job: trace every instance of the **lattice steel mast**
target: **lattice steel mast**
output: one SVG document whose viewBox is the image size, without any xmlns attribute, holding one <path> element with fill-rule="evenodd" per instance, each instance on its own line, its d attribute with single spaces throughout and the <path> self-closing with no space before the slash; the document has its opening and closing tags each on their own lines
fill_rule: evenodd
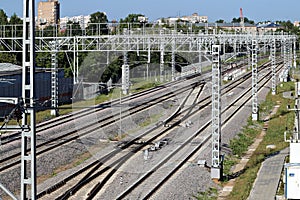
<svg viewBox="0 0 300 200">
<path fill-rule="evenodd" d="M 51 109 L 51 115 L 56 116 L 58 116 L 58 78 L 57 59 L 57 55 L 58 49 L 57 40 L 54 40 L 52 44 L 53 45 L 52 47 L 53 49 L 51 53 Z"/>
<path fill-rule="evenodd" d="M 34 101 L 35 97 L 35 87 L 34 83 L 35 71 L 35 29 L 35 0 L 24 0 L 23 15 L 23 51 L 22 92 L 22 97 L 24 101 L 27 112 L 23 113 L 22 125 L 25 126 L 30 124 L 29 130 L 23 130 L 21 136 L 22 145 L 21 146 L 21 199 L 36 199 L 37 189 L 36 184 L 36 123 L 35 125 L 36 120 L 35 117 L 36 117 Z M 31 190 L 30 195 L 26 190 Z M 30 147 L 30 150 L 27 148 Z"/>
<path fill-rule="evenodd" d="M 257 121 L 258 119 L 258 99 L 257 95 L 258 87 L 258 77 L 257 60 L 257 40 L 252 40 L 252 119 L 253 121 Z"/>
<path fill-rule="evenodd" d="M 130 78 L 128 77 L 130 76 L 129 72 L 128 57 L 128 51 L 124 50 L 123 53 L 123 57 L 122 74 L 122 86 L 123 94 L 125 94 L 125 95 L 129 93 L 130 82 L 129 81 Z M 124 45 L 128 48 L 129 44 L 129 31 L 125 30 L 124 31 L 124 35 L 128 36 L 125 38 Z M 125 50 L 126 48 L 126 47 L 124 48 Z"/>
<path fill-rule="evenodd" d="M 294 55 L 294 68 L 298 67 L 297 66 L 297 61 L 296 63 L 297 58 L 297 54 L 296 50 L 297 46 L 296 44 L 296 40 L 294 37 L 293 41 L 293 45 L 294 49 L 293 47 L 294 53 L 293 51 Z"/>
<path fill-rule="evenodd" d="M 176 45 L 176 41 L 175 36 L 172 41 L 172 47 L 171 62 L 171 80 L 174 81 L 175 79 L 175 63 L 176 65 L 175 55 Z"/>
<path fill-rule="evenodd" d="M 220 155 L 221 133 L 221 75 L 220 54 L 220 45 L 212 45 L 212 159 L 211 178 L 214 179 L 220 179 L 222 175 L 222 165 L 220 159 Z"/>
<path fill-rule="evenodd" d="M 161 31 L 160 34 L 161 34 L 160 43 L 160 82 L 164 82 L 164 50 L 165 52 L 164 47 L 164 42 L 163 35 L 163 31 Z"/>
<path fill-rule="evenodd" d="M 276 39 L 274 38 L 271 43 L 271 57 L 272 73 L 272 95 L 275 95 L 276 93 Z"/>
</svg>

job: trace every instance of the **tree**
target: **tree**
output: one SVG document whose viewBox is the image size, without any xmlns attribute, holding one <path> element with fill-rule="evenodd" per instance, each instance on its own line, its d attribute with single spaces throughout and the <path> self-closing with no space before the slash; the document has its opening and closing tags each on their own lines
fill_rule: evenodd
<svg viewBox="0 0 300 200">
<path fill-rule="evenodd" d="M 250 20 L 246 17 L 244 17 L 244 23 L 254 24 L 256 23 L 252 20 Z M 240 17 L 238 18 L 234 18 L 232 19 L 232 23 L 240 23 L 241 22 L 241 18 Z"/>
<path fill-rule="evenodd" d="M 9 21 L 10 26 L 11 25 L 13 25 L 11 31 L 12 31 L 11 35 L 18 37 L 22 37 L 23 33 L 23 23 L 22 19 L 19 18 L 16 14 L 15 12 L 11 17 Z"/>
<path fill-rule="evenodd" d="M 226 22 L 222 19 L 220 19 L 215 22 L 217 23 L 224 23 Z"/>
<path fill-rule="evenodd" d="M 23 22 L 16 14 L 15 12 L 11 17 L 9 23 L 11 25 L 22 25 Z"/>
<path fill-rule="evenodd" d="M 139 17 L 144 17 L 144 15 L 140 14 L 129 14 L 124 20 L 122 19 L 119 21 L 122 23 L 139 23 L 140 21 L 139 22 Z"/>
<path fill-rule="evenodd" d="M 67 23 L 67 27 L 64 31 L 63 35 L 74 36 L 79 35 L 83 35 L 82 32 L 83 31 L 79 23 L 80 22 L 74 22 L 70 21 L 68 22 Z"/>
<path fill-rule="evenodd" d="M 128 25 L 126 24 L 130 23 L 131 24 L 131 28 L 140 28 L 142 27 L 142 23 L 139 21 L 139 17 L 144 17 L 144 15 L 140 14 L 130 14 L 124 19 L 120 19 L 120 24 L 121 22 L 120 28 L 128 28 Z"/>
<path fill-rule="evenodd" d="M 289 32 L 291 32 L 293 34 L 299 34 L 299 28 L 295 26 L 294 25 L 290 20 L 286 21 L 277 21 L 279 22 L 276 22 L 282 26 L 284 31 Z M 276 30 L 280 32 L 283 30 L 281 29 Z"/>
<path fill-rule="evenodd" d="M 3 52 L 5 53 L 1 53 L 0 56 L 0 63 L 5 63 L 20 64 L 17 60 L 17 56 L 15 54 L 7 53 Z"/>
<path fill-rule="evenodd" d="M 284 21 L 279 24 L 281 25 L 287 30 L 293 30 L 294 26 L 292 22 L 289 20 L 288 21 Z"/>
<path fill-rule="evenodd" d="M 98 12 L 91 14 L 91 17 L 88 25 L 87 30 L 88 35 L 96 35 L 94 34 L 103 35 L 107 35 L 108 33 L 108 29 L 107 25 L 108 21 L 106 14 L 103 12 Z"/>
<path fill-rule="evenodd" d="M 240 18 L 233 18 L 231 22 L 232 23 L 240 23 Z"/>
<path fill-rule="evenodd" d="M 8 23 L 8 18 L 6 14 L 3 9 L 0 9 L 0 25 L 7 25 Z"/>
</svg>

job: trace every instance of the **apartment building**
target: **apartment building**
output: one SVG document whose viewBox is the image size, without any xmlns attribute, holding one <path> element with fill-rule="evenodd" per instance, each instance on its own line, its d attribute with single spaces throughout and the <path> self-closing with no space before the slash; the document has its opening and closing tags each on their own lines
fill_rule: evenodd
<svg viewBox="0 0 300 200">
<path fill-rule="evenodd" d="M 57 1 L 59 0 L 49 0 L 45 1 L 40 1 L 38 4 L 38 13 L 37 26 L 39 27 L 53 25 L 59 24 L 60 14 L 60 3 Z"/>
</svg>

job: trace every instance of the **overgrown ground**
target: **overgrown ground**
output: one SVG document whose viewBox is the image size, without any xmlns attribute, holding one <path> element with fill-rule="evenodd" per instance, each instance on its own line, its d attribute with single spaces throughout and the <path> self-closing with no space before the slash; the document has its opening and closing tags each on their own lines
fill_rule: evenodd
<svg viewBox="0 0 300 200">
<path fill-rule="evenodd" d="M 287 109 L 287 105 L 294 106 L 294 100 L 283 98 L 283 92 L 288 91 L 294 91 L 294 82 L 288 82 L 280 85 L 277 89 L 277 94 L 272 96 L 271 92 L 267 95 L 266 100 L 260 104 L 259 110 L 260 116 L 260 120 L 256 122 L 253 122 L 250 117 L 247 124 L 237 136 L 237 137 L 230 141 L 230 146 L 232 153 L 225 156 L 224 165 L 224 181 L 220 184 L 226 183 L 228 179 L 233 177 L 232 171 L 232 167 L 239 162 L 240 158 L 244 155 L 248 148 L 254 141 L 254 140 L 261 132 L 263 128 L 263 118 L 268 115 L 275 105 L 280 105 L 280 106 L 277 112 L 270 120 L 266 134 L 247 164 L 244 171 L 237 177 L 233 190 L 227 198 L 229 200 L 243 200 L 248 198 L 260 167 L 265 158 L 276 152 L 288 147 L 288 143 L 284 142 L 284 133 L 287 129 L 292 130 L 294 123 L 294 112 L 289 112 Z M 216 189 L 211 188 L 207 191 L 199 192 L 195 198 L 198 200 L 217 200 Z M 266 148 L 266 146 L 271 144 L 276 145 L 276 148 L 271 150 Z"/>
<path fill-rule="evenodd" d="M 244 172 L 240 174 L 235 183 L 233 190 L 227 199 L 232 200 L 239 199 L 237 200 L 247 199 L 249 195 L 256 177 L 261 165 L 265 158 L 276 152 L 288 147 L 288 143 L 284 142 L 284 133 L 286 129 L 290 130 L 293 128 L 294 120 L 294 112 L 289 112 L 287 109 L 287 105 L 294 106 L 294 100 L 283 98 L 283 92 L 288 91 L 294 91 L 294 82 L 285 83 L 278 87 L 276 95 L 272 95 L 271 92 L 267 95 L 266 101 L 260 104 L 260 112 L 261 116 L 265 116 L 272 110 L 275 105 L 280 105 L 280 106 L 277 112 L 270 120 L 266 134 L 247 164 Z M 254 140 L 260 133 L 263 125 L 263 121 L 253 122 L 248 119 L 248 125 L 244 127 L 242 132 L 237 135 L 239 136 L 230 142 L 230 148 L 232 149 L 233 155 L 228 156 L 225 162 L 226 172 L 229 176 L 231 166 L 237 162 L 237 158 L 241 157 Z M 271 150 L 266 148 L 266 146 L 271 144 L 276 145 L 276 148 Z M 260 118 L 261 121 L 264 118 Z"/>
</svg>

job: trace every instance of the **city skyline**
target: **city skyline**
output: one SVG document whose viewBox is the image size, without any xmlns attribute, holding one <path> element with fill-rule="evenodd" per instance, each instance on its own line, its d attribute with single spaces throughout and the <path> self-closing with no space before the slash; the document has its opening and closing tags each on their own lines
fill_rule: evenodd
<svg viewBox="0 0 300 200">
<path fill-rule="evenodd" d="M 124 19 L 127 15 L 132 13 L 137 14 L 143 14 L 149 18 L 150 22 L 162 17 L 171 17 L 189 15 L 196 13 L 208 16 L 209 22 L 213 22 L 219 19 L 223 19 L 228 22 L 229 22 L 234 18 L 239 18 L 239 9 L 243 7 L 244 16 L 256 22 L 269 20 L 272 21 L 280 20 L 285 21 L 287 20 L 296 21 L 300 20 L 297 9 L 300 4 L 300 0 L 289 0 L 287 5 L 286 1 L 276 0 L 266 0 L 262 1 L 256 0 L 228 0 L 224 1 L 220 0 L 187 0 L 183 1 L 175 0 L 170 1 L 168 0 L 161 1 L 157 0 L 145 1 L 147 0 L 116 0 L 106 1 L 84 0 L 84 7 L 81 5 L 83 0 L 60 0 L 61 8 L 61 17 L 69 16 L 88 15 L 98 11 L 106 13 L 109 20 L 117 20 Z M 14 13 L 15 13 L 22 18 L 22 10 L 23 0 L 0 0 L 0 8 L 4 10 L 9 17 Z M 36 8 L 39 1 L 36 0 Z"/>
</svg>

